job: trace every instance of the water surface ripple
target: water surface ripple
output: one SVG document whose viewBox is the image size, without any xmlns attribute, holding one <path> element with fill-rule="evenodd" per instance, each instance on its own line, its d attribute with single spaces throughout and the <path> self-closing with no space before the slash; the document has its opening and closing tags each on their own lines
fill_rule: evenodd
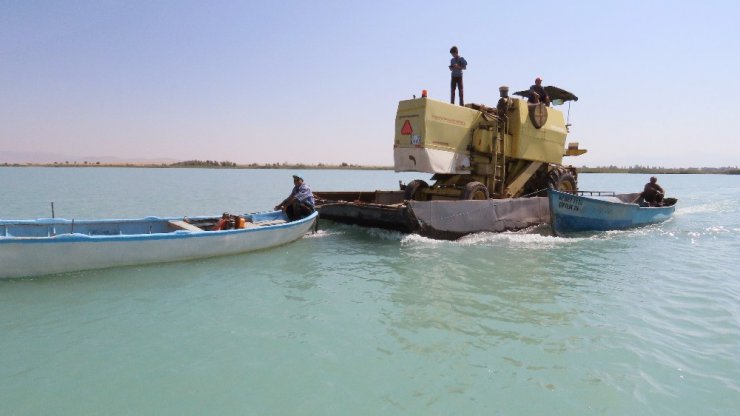
<svg viewBox="0 0 740 416">
<path fill-rule="evenodd" d="M 567 239 L 550 236 L 546 227 L 504 234 L 480 233 L 452 242 L 323 222 L 320 231 L 287 246 L 238 256 L 0 281 L 0 413 L 29 415 L 158 414 L 187 415 L 300 414 L 304 415 L 407 414 L 729 415 L 740 410 L 740 214 L 740 176 L 661 175 L 659 181 L 680 203 L 674 218 L 665 223 L 634 230 L 602 233 Z M 58 217 L 90 218 L 213 214 L 267 209 L 286 196 L 291 184 L 289 170 L 90 169 L 0 168 L 0 218 L 49 217 L 49 202 L 54 200 Z M 418 175 L 371 171 L 305 171 L 307 182 L 316 190 L 389 189 Z M 648 179 L 642 175 L 580 175 L 580 188 L 634 191 Z"/>
</svg>

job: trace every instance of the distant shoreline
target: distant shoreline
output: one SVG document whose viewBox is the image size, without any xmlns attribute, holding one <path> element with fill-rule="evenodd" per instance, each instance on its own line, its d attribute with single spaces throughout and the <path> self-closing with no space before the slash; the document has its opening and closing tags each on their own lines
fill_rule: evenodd
<svg viewBox="0 0 740 416">
<path fill-rule="evenodd" d="M 60 163 L 56 162 L 52 163 L 0 163 L 0 167 L 42 167 L 65 168 L 108 168 L 112 167 L 121 168 L 142 168 L 171 169 L 184 168 L 213 169 L 290 169 L 313 170 L 394 170 L 393 166 L 356 165 L 343 163 L 338 165 L 326 164 L 321 163 L 312 165 L 299 163 L 295 164 L 283 163 L 260 164 L 256 163 L 248 164 L 238 164 L 231 162 L 215 162 L 208 161 L 200 163 L 181 162 L 171 163 L 88 163 L 70 162 Z"/>
<path fill-rule="evenodd" d="M 642 174 L 740 174 L 740 169 L 736 168 L 728 167 L 715 168 L 709 167 L 694 168 L 696 167 L 684 168 L 638 167 L 621 168 L 611 167 L 579 167 L 577 169 L 579 173 L 619 173 Z"/>
<path fill-rule="evenodd" d="M 297 163 L 297 164 L 280 163 L 264 164 L 238 164 L 231 162 L 201 161 L 185 161 L 187 162 L 165 163 L 88 163 L 71 162 L 59 163 L 1 163 L 0 167 L 46 167 L 61 168 L 78 167 L 92 168 L 99 167 L 134 168 L 156 168 L 160 169 L 177 168 L 225 169 L 283 169 L 306 170 L 394 170 L 393 166 L 375 166 L 357 165 L 344 163 L 337 165 L 320 163 L 315 165 Z M 578 173 L 620 173 L 643 174 L 725 174 L 736 175 L 740 174 L 740 168 L 734 167 L 706 167 L 672 168 L 633 166 L 629 167 L 589 167 L 577 167 Z"/>
</svg>

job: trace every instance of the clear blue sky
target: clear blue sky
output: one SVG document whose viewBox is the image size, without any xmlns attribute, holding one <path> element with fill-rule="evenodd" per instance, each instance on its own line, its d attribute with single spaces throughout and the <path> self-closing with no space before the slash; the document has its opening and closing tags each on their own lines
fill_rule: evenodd
<svg viewBox="0 0 740 416">
<path fill-rule="evenodd" d="M 240 163 L 304 162 L 391 165 L 396 103 L 427 88 L 432 98 L 448 100 L 450 47 L 456 44 L 469 63 L 465 76 L 466 101 L 495 105 L 500 84 L 515 90 L 529 87 L 535 76 L 580 96 L 570 109 L 571 141 L 578 141 L 590 153 L 566 160 L 574 165 L 731 166 L 740 165 L 739 115 L 740 83 L 740 3 L 732 1 L 621 1 L 617 2 L 483 1 L 252 2 L 148 1 L 7 1 L 0 2 L 0 152 L 43 152 L 81 157 L 158 158 L 229 160 Z"/>
</svg>

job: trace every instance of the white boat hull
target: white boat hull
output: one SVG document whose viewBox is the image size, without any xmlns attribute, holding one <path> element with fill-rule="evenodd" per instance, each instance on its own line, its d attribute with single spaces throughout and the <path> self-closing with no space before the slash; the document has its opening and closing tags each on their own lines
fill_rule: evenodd
<svg viewBox="0 0 740 416">
<path fill-rule="evenodd" d="M 0 278 L 26 277 L 102 268 L 187 260 L 248 252 L 277 246 L 297 240 L 312 229 L 317 218 L 315 213 L 308 217 L 298 221 L 260 227 L 219 231 L 178 231 L 167 233 L 92 236 L 73 233 L 44 238 L 0 238 Z"/>
</svg>

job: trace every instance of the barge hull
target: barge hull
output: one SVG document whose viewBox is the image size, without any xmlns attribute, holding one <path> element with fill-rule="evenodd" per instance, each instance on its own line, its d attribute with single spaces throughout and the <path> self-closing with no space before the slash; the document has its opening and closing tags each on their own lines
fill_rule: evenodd
<svg viewBox="0 0 740 416">
<path fill-rule="evenodd" d="M 404 202 L 404 191 L 359 191 L 357 192 L 313 192 L 316 199 L 316 207 L 320 214 L 320 218 L 346 224 L 387 229 L 407 233 L 416 233 L 419 227 L 413 220 L 413 216 L 408 212 L 408 207 Z"/>
<path fill-rule="evenodd" d="M 317 206 L 321 218 L 341 223 L 380 228 L 409 233 L 416 233 L 429 238 L 452 240 L 471 233 L 514 231 L 549 222 L 549 208 L 547 198 L 543 197 L 503 199 L 491 199 L 483 201 L 468 200 L 452 201 L 404 201 L 404 191 L 372 191 L 370 192 L 316 192 Z"/>
<path fill-rule="evenodd" d="M 451 201 L 408 201 L 409 210 L 419 225 L 418 233 L 424 236 L 437 239 L 456 239 L 468 234 L 483 232 L 495 232 L 514 231 L 549 222 L 549 206 L 547 197 L 524 198 Z"/>
</svg>

